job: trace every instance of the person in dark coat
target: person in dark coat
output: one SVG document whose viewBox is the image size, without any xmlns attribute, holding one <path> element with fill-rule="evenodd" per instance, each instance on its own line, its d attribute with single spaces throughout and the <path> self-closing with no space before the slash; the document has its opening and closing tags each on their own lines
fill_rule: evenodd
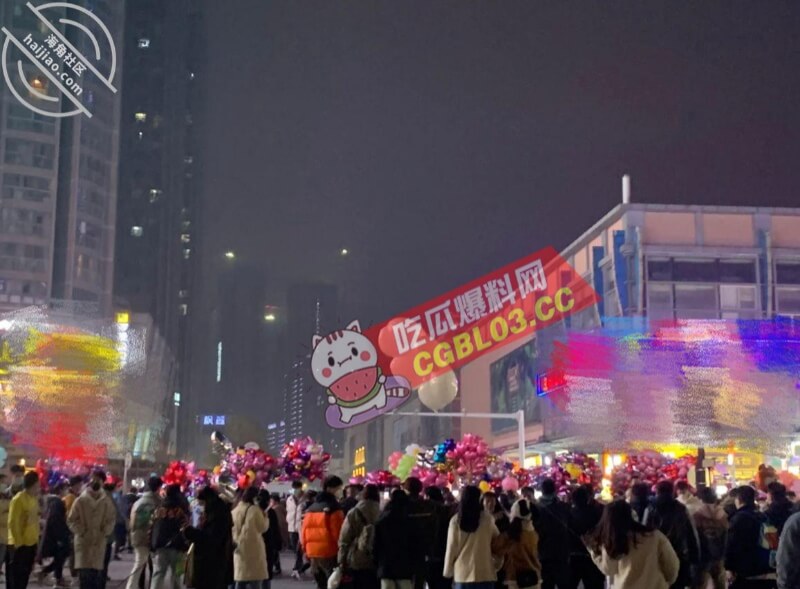
<svg viewBox="0 0 800 589">
<path fill-rule="evenodd" d="M 194 553 L 191 562 L 192 589 L 227 589 L 233 582 L 233 543 L 232 536 L 233 522 L 230 508 L 222 500 L 213 488 L 206 487 L 199 492 L 197 499 L 203 511 L 198 527 L 189 526 L 184 529 L 184 537 L 194 545 Z"/>
<path fill-rule="evenodd" d="M 267 568 L 271 579 L 273 575 L 281 575 L 282 573 L 279 555 L 283 545 L 279 521 L 275 506 L 280 503 L 280 496 L 277 494 L 269 494 L 269 492 L 263 490 L 259 492 L 258 501 L 259 508 L 263 510 L 268 520 L 268 529 L 263 535 L 267 557 Z"/>
<path fill-rule="evenodd" d="M 778 482 L 772 482 L 768 487 L 768 498 L 769 503 L 767 508 L 764 512 L 770 524 L 776 527 L 779 535 L 782 532 L 786 522 L 794 511 L 794 505 L 787 496 L 787 490 L 785 486 Z"/>
<path fill-rule="evenodd" d="M 542 589 L 565 588 L 569 586 L 569 564 L 570 544 L 569 533 L 570 509 L 568 505 L 557 498 L 555 482 L 551 479 L 545 479 L 541 484 L 542 495 L 533 511 L 533 519 L 534 527 L 539 535 L 539 557 L 542 568 Z"/>
<path fill-rule="evenodd" d="M 694 525 L 686 507 L 677 500 L 674 495 L 674 485 L 671 481 L 667 480 L 659 482 L 656 489 L 656 497 L 652 505 L 645 511 L 643 524 L 649 527 L 660 530 L 669 540 L 680 561 L 680 569 L 677 581 L 672 585 L 672 589 L 682 589 L 691 583 L 692 573 L 692 567 L 700 564 L 700 554 L 699 539 Z"/>
<path fill-rule="evenodd" d="M 364 486 L 359 484 L 351 484 L 346 489 L 347 497 L 342 501 L 341 506 L 345 515 L 358 504 L 360 495 L 363 492 Z"/>
<path fill-rule="evenodd" d="M 639 482 L 633 484 L 630 491 L 631 493 L 630 505 L 634 514 L 635 522 L 642 523 L 644 519 L 644 514 L 646 510 L 651 504 L 651 499 L 650 486 L 645 483 Z"/>
<path fill-rule="evenodd" d="M 416 535 L 421 543 L 421 557 L 416 563 L 416 569 L 413 580 L 415 589 L 424 589 L 426 573 L 425 560 L 430 556 L 433 519 L 433 510 L 431 504 L 423 499 L 422 494 L 424 487 L 420 479 L 415 477 L 410 477 L 404 482 L 403 487 L 408 496 L 408 515 L 416 527 Z"/>
<path fill-rule="evenodd" d="M 42 558 L 53 558 L 52 562 L 43 568 L 39 574 L 40 585 L 46 575 L 53 573 L 55 578 L 57 587 L 67 586 L 63 579 L 63 568 L 70 551 L 70 533 L 67 523 L 67 514 L 66 507 L 61 497 L 65 494 L 68 487 L 67 483 L 60 483 L 55 490 L 55 494 L 49 498 L 47 506 L 47 516 L 41 550 Z"/>
<path fill-rule="evenodd" d="M 584 589 L 603 589 L 605 585 L 605 576 L 594 563 L 582 539 L 586 535 L 592 532 L 598 524 L 603 514 L 604 506 L 595 500 L 592 485 L 581 485 L 572 493 L 572 506 L 570 522 L 570 562 L 571 587 L 577 588 L 582 580 Z"/>
<path fill-rule="evenodd" d="M 398 489 L 392 492 L 390 501 L 375 526 L 375 535 L 373 553 L 374 558 L 377 564 L 377 573 L 380 581 L 389 581 L 399 585 L 410 586 L 423 554 L 418 533 L 418 528 L 409 517 L 409 499 L 404 491 Z"/>
<path fill-rule="evenodd" d="M 759 546 L 762 526 L 767 520 L 766 516 L 758 511 L 756 505 L 756 490 L 748 485 L 735 488 L 734 499 L 737 510 L 730 520 L 725 555 L 725 568 L 728 573 L 731 589 L 750 589 L 771 588 L 775 586 L 775 582 L 758 578 L 771 572 L 768 564 L 762 561 Z"/>
<path fill-rule="evenodd" d="M 453 515 L 452 510 L 447 506 L 441 489 L 437 487 L 428 487 L 425 492 L 433 514 L 432 537 L 430 543 L 430 550 L 426 564 L 426 583 L 430 589 L 451 589 L 453 580 L 443 577 L 444 561 L 446 552 L 449 523 Z"/>
</svg>

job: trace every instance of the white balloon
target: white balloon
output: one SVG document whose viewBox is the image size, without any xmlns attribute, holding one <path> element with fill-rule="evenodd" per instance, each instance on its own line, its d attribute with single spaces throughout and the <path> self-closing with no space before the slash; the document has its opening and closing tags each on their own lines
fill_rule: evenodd
<svg viewBox="0 0 800 589">
<path fill-rule="evenodd" d="M 421 402 L 427 407 L 435 412 L 442 410 L 454 400 L 458 393 L 459 384 L 454 372 L 450 371 L 429 380 L 418 387 L 418 394 Z"/>
<path fill-rule="evenodd" d="M 259 444 L 255 442 L 249 442 L 244 445 L 245 450 L 246 449 L 253 450 L 259 450 L 260 448 Z"/>
</svg>

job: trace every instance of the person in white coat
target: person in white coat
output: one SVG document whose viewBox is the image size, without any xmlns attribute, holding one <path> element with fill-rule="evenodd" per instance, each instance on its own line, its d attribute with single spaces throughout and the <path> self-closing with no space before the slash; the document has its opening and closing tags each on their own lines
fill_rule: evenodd
<svg viewBox="0 0 800 589">
<path fill-rule="evenodd" d="M 267 568 L 267 556 L 263 535 L 269 529 L 268 521 L 264 513 L 255 502 L 258 492 L 257 487 L 249 487 L 245 492 L 241 501 L 234 510 L 232 514 L 233 522 L 233 539 L 236 547 L 234 553 L 234 578 L 236 585 L 236 589 L 269 589 L 269 572 Z"/>
<path fill-rule="evenodd" d="M 79 573 L 80 589 L 97 589 L 102 587 L 102 577 L 108 537 L 113 532 L 117 517 L 117 508 L 102 488 L 106 478 L 105 472 L 95 471 L 92 476 L 90 485 L 74 502 L 68 517 L 68 525 L 74 536 L 75 566 Z"/>
<path fill-rule="evenodd" d="M 635 521 L 629 505 L 621 499 L 606 506 L 602 517 L 592 538 L 587 539 L 587 545 L 591 556 L 597 567 L 608 577 L 613 577 L 613 589 L 668 589 L 677 580 L 680 566 L 680 561 L 666 536 L 658 530 L 650 530 Z"/>
<path fill-rule="evenodd" d="M 499 534 L 493 516 L 484 510 L 481 504 L 481 493 L 477 487 L 469 486 L 464 488 L 459 506 L 459 513 L 451 519 L 448 531 L 443 576 L 454 580 L 456 589 L 493 589 L 497 579 L 497 569 L 492 557 L 492 542 Z"/>
<path fill-rule="evenodd" d="M 302 530 L 303 508 L 303 485 L 301 481 L 292 481 L 292 494 L 287 498 L 286 503 L 287 527 L 289 534 L 289 543 L 290 549 L 294 551 L 296 556 L 295 563 L 292 574 L 294 578 L 299 579 L 301 573 L 304 568 L 304 561 L 303 552 L 300 546 L 300 534 Z"/>
</svg>

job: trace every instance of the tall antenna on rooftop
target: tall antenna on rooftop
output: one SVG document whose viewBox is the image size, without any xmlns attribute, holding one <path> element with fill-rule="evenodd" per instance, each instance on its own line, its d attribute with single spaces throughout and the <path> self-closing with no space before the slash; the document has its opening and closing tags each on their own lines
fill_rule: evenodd
<svg viewBox="0 0 800 589">
<path fill-rule="evenodd" d="M 630 180 L 630 175 L 626 174 L 622 176 L 622 204 L 629 204 L 630 202 L 631 185 Z"/>
</svg>

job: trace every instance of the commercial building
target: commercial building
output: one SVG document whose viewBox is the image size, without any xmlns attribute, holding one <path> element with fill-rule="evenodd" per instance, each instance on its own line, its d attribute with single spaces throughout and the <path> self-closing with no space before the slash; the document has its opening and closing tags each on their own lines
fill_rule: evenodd
<svg viewBox="0 0 800 589">
<path fill-rule="evenodd" d="M 566 441 L 556 442 L 560 435 L 559 409 L 536 395 L 535 376 L 550 370 L 553 342 L 571 332 L 593 328 L 621 317 L 640 317 L 651 320 L 674 319 L 767 319 L 778 315 L 797 318 L 800 314 L 800 209 L 751 207 L 656 205 L 622 202 L 563 250 L 562 257 L 603 296 L 599 303 L 569 318 L 565 323 L 539 332 L 532 339 L 494 350 L 459 370 L 459 409 L 468 412 L 504 412 L 522 408 L 526 415 L 527 458 L 549 447 L 565 446 Z M 416 438 L 423 443 L 417 418 L 390 416 L 368 425 L 348 430 L 346 454 L 352 468 L 358 468 L 355 459 L 358 450 L 365 446 L 367 471 L 382 464 L 388 454 L 399 449 L 397 442 Z M 513 458 L 518 455 L 515 423 L 463 418 L 454 430 L 467 431 L 483 436 L 493 448 Z M 403 432 L 388 444 L 380 445 L 368 431 L 390 428 Z"/>
<path fill-rule="evenodd" d="M 95 77 L 86 76 L 80 98 L 92 115 L 55 118 L 34 112 L 19 102 L 7 84 L 1 84 L 0 138 L 0 181 L 2 185 L 2 204 L 0 208 L 0 310 L 10 310 L 57 299 L 90 302 L 103 314 L 111 313 L 112 301 L 119 145 L 120 93 L 114 93 Z M 17 49 L 12 47 L 7 61 L 12 64 L 19 63 L 30 97 L 38 94 L 56 113 L 63 109 L 60 89 Z M 45 25 L 23 0 L 3 0 L 0 4 L 0 20 L 17 39 L 46 30 Z M 91 3 L 93 13 L 105 24 L 116 46 L 121 47 L 125 4 L 112 0 L 96 0 Z M 57 7 L 46 16 L 84 56 L 94 54 L 92 39 L 77 27 L 63 27 L 55 17 L 64 10 Z M 85 14 L 71 10 L 68 17 L 85 27 L 93 25 Z"/>
</svg>

